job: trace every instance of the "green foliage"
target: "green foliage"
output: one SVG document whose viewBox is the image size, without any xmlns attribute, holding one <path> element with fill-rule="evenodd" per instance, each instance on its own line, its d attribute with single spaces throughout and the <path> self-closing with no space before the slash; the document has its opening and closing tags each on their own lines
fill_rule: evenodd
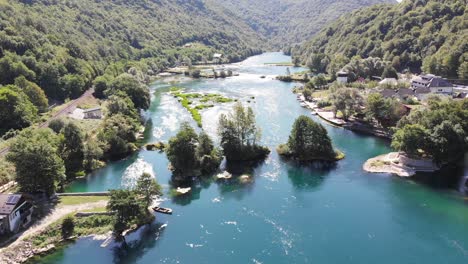
<svg viewBox="0 0 468 264">
<path fill-rule="evenodd" d="M 66 239 L 73 235 L 75 227 L 75 221 L 73 216 L 69 216 L 65 218 L 64 218 L 61 224 L 61 234 L 63 239 Z"/>
<path fill-rule="evenodd" d="M 61 130 L 62 130 L 66 123 L 66 121 L 65 120 L 61 118 L 56 118 L 58 119 L 54 119 L 49 122 L 48 127 L 54 131 L 55 133 L 59 134 Z"/>
<path fill-rule="evenodd" d="M 429 138 L 428 140 L 429 132 L 423 126 L 418 124 L 412 125 L 406 125 L 402 128 L 396 131 L 393 137 L 392 143 L 392 147 L 400 151 L 403 151 L 408 154 L 412 156 L 418 156 L 424 151 L 428 149 L 429 145 Z"/>
<path fill-rule="evenodd" d="M 436 162 L 440 164 L 455 162 L 463 156 L 468 148 L 468 100 L 455 101 L 450 99 L 443 99 L 436 97 L 428 99 L 428 106 L 412 111 L 409 116 L 403 117 L 398 123 L 397 129 L 392 142 L 392 147 L 398 150 L 406 152 L 411 155 L 425 155 L 432 158 Z"/>
<path fill-rule="evenodd" d="M 63 161 L 58 154 L 59 138 L 52 130 L 45 128 L 36 130 L 30 129 L 26 129 L 19 134 L 12 145 L 7 157 L 9 161 L 15 164 L 16 168 L 16 179 L 21 191 L 29 193 L 40 191 L 44 191 L 49 195 L 54 193 L 57 184 L 62 182 L 65 178 L 65 167 Z"/>
<path fill-rule="evenodd" d="M 145 201 L 139 197 L 137 192 L 132 190 L 110 190 L 110 199 L 107 205 L 107 210 L 113 212 L 114 212 L 114 232 L 116 236 L 121 236 L 122 232 L 124 231 L 132 225 L 139 225 L 145 222 L 146 219 L 148 219 L 148 212 Z"/>
<path fill-rule="evenodd" d="M 22 90 L 28 97 L 31 102 L 37 107 L 38 111 L 42 113 L 47 111 L 48 104 L 48 100 L 44 92 L 38 85 L 33 82 L 28 81 L 24 76 L 19 76 L 21 77 L 16 78 L 14 82 L 14 84 Z"/>
<path fill-rule="evenodd" d="M 83 170 L 84 153 L 85 149 L 85 137 L 83 132 L 81 128 L 73 122 L 69 122 L 64 125 L 61 131 L 61 142 L 59 146 L 59 151 L 60 155 L 64 162 L 67 178 L 69 180 L 74 178 L 76 173 Z"/>
<path fill-rule="evenodd" d="M 123 92 L 127 94 L 132 101 L 134 105 L 137 109 L 143 109 L 145 110 L 149 108 L 150 100 L 149 88 L 141 84 L 135 77 L 129 74 L 121 74 L 116 78 L 112 81 L 110 88 L 104 93 L 108 96 L 115 94 L 119 92 Z"/>
<path fill-rule="evenodd" d="M 137 181 L 137 183 L 135 189 L 136 193 L 142 197 L 146 207 L 148 207 L 152 204 L 154 196 L 161 195 L 162 195 L 162 188 L 156 181 L 152 175 L 147 173 L 143 173 Z"/>
<path fill-rule="evenodd" d="M 6 86 L 0 87 L 0 135 L 2 135 L 6 132 L 11 129 L 19 129 L 27 127 L 31 125 L 36 119 L 38 110 L 31 102 L 26 94 L 16 86 L 12 85 L 8 85 Z"/>
<path fill-rule="evenodd" d="M 331 102 L 336 116 L 337 111 L 341 112 L 342 116 L 344 120 L 348 120 L 349 117 L 357 113 L 359 113 L 361 108 L 363 104 L 363 99 L 358 90 L 353 88 L 339 88 L 331 94 Z"/>
<path fill-rule="evenodd" d="M 136 137 L 135 134 L 139 126 L 138 122 L 130 117 L 126 116 L 122 114 L 116 114 L 106 118 L 104 121 L 103 127 L 98 136 L 101 141 L 106 143 L 105 144 L 104 150 L 108 158 L 113 159 L 118 159 L 124 157 L 135 149 L 135 147 L 132 143 L 136 141 Z"/>
<path fill-rule="evenodd" d="M 168 147 L 166 150 L 167 157 L 171 163 L 174 173 L 183 175 L 184 174 L 192 174 L 197 167 L 196 144 L 198 140 L 198 136 L 192 127 L 187 123 L 183 123 L 181 126 L 179 131 L 176 136 L 170 139 Z"/>
<path fill-rule="evenodd" d="M 375 119 L 379 124 L 385 127 L 390 127 L 395 126 L 398 121 L 403 117 L 406 112 L 403 105 L 397 100 L 393 98 L 385 98 L 379 93 L 372 93 L 367 96 L 366 102 L 366 113 L 367 117 L 371 119 Z"/>
<path fill-rule="evenodd" d="M 362 7 L 380 3 L 390 3 L 395 2 L 390 0 L 376 0 L 358 1 L 354 0 L 342 1 L 316 0 L 227 0 L 222 2 L 225 7 L 223 11 L 227 14 L 232 13 L 239 17 L 260 34 L 271 45 L 277 47 L 282 48 L 286 45 L 300 43 L 311 38 L 326 24 L 336 19 L 343 14 Z M 214 6 L 218 1 L 211 0 L 207 2 Z M 284 50 L 288 53 L 287 49 Z"/>
<path fill-rule="evenodd" d="M 301 116 L 296 119 L 294 124 L 287 144 L 281 145 L 277 148 L 279 155 L 290 156 L 303 161 L 320 160 L 335 160 L 336 154 L 333 148 L 331 140 L 325 128 L 320 124 L 316 123 L 310 118 L 306 116 Z"/>
<path fill-rule="evenodd" d="M 192 176 L 200 174 L 198 173 L 208 174 L 217 170 L 221 162 L 222 158 L 218 151 L 214 146 L 213 142 L 207 134 L 203 132 L 198 135 L 188 123 L 183 123 L 179 131 L 176 136 L 170 139 L 166 151 L 167 156 L 170 162 L 175 175 L 180 176 Z"/>
<path fill-rule="evenodd" d="M 243 161 L 263 159 L 271 152 L 267 148 L 257 144 L 261 137 L 261 130 L 256 125 L 255 116 L 251 107 L 244 108 L 241 103 L 237 103 L 234 107 L 232 112 L 228 115 L 222 114 L 219 120 L 218 133 L 221 139 L 221 144 L 224 155 L 227 160 L 238 161 Z"/>
<path fill-rule="evenodd" d="M 466 0 L 427 0 L 413 1 L 405 0 L 398 4 L 378 5 L 359 10 L 344 16 L 325 28 L 311 40 L 292 52 L 304 62 L 317 57 L 326 57 L 320 61 L 320 67 L 331 73 L 335 73 L 337 68 L 345 66 L 346 61 L 356 56 L 363 58 L 378 57 L 400 72 L 406 69 L 414 71 L 420 71 L 421 67 L 424 72 L 451 77 L 463 77 L 466 67 L 466 59 L 468 55 L 466 48 L 466 41 L 468 34 L 466 27 Z M 382 76 L 381 72 L 374 76 Z"/>
</svg>

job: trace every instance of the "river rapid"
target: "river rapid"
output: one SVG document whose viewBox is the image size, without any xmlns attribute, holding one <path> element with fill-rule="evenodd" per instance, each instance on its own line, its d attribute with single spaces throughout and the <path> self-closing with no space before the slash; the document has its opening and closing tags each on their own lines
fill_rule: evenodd
<svg viewBox="0 0 468 264">
<path fill-rule="evenodd" d="M 327 169 L 311 166 L 303 166 L 282 160 L 274 150 L 277 145 L 286 142 L 294 120 L 301 114 L 312 116 L 310 111 L 300 106 L 291 90 L 295 84 L 276 81 L 273 76 L 286 73 L 286 67 L 268 66 L 263 63 L 278 63 L 290 61 L 290 57 L 277 53 L 266 53 L 231 66 L 240 76 L 224 79 L 178 79 L 176 84 L 188 91 L 219 93 L 251 106 L 256 114 L 258 124 L 262 129 L 262 142 L 273 150 L 265 162 L 252 166 L 229 166 L 236 176 L 246 173 L 252 175 L 253 183 L 241 184 L 237 179 L 217 181 L 208 178 L 192 184 L 192 194 L 183 198 L 173 198 L 169 195 L 171 174 L 165 154 L 142 150 L 125 160 L 112 163 L 70 186 L 68 192 L 103 191 L 131 186 L 143 171 L 151 172 L 164 187 L 165 197 L 161 205 L 175 210 L 172 216 L 158 215 L 154 223 L 129 236 L 127 248 L 112 243 L 104 249 L 100 247 L 103 241 L 85 238 L 40 260 L 40 263 L 143 263 L 388 263 L 468 263 L 468 201 L 453 188 L 457 183 L 453 172 L 444 172 L 437 175 L 418 175 L 419 182 L 402 179 L 386 174 L 370 174 L 362 171 L 362 165 L 367 159 L 390 151 L 388 142 L 325 124 L 335 146 L 346 154 L 346 159 Z M 149 119 L 145 136 L 148 142 L 166 141 L 176 133 L 181 122 L 188 121 L 196 127 L 188 112 L 167 92 L 173 84 L 166 79 L 152 84 L 152 103 L 147 115 Z M 202 111 L 203 129 L 216 139 L 217 116 L 231 108 L 233 104 L 224 104 Z M 292 73 L 305 69 L 291 68 Z"/>
</svg>

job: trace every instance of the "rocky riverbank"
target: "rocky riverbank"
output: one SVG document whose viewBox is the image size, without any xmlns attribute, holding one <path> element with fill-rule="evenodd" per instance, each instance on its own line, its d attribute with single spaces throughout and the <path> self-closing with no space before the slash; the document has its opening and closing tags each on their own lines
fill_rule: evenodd
<svg viewBox="0 0 468 264">
<path fill-rule="evenodd" d="M 375 157 L 368 160 L 364 163 L 363 168 L 365 171 L 373 173 L 389 173 L 397 175 L 401 177 L 409 177 L 413 176 L 418 172 L 434 172 L 440 169 L 437 165 L 432 162 L 432 160 L 426 159 L 414 159 L 410 158 L 403 154 L 396 152 L 393 152 L 386 154 Z"/>
</svg>

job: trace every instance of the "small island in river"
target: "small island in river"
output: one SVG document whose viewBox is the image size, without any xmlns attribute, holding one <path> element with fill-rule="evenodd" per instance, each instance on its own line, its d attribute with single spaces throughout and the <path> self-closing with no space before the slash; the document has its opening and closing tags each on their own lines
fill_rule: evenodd
<svg viewBox="0 0 468 264">
<path fill-rule="evenodd" d="M 334 162 L 342 159 L 346 156 L 341 152 L 333 149 L 331 140 L 326 129 L 322 125 L 315 122 L 309 117 L 303 115 L 296 119 L 296 120 L 289 138 L 288 143 L 278 146 L 277 151 L 282 156 L 296 159 L 300 161 L 317 161 Z"/>
</svg>

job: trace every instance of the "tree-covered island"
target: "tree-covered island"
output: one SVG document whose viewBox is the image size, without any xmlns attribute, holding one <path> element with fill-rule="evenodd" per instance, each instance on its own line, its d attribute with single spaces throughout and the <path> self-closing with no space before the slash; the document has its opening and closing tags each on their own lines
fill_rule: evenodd
<svg viewBox="0 0 468 264">
<path fill-rule="evenodd" d="M 331 162 L 340 160 L 344 158 L 344 154 L 341 152 L 333 148 L 331 140 L 326 129 L 322 125 L 315 122 L 309 117 L 303 115 L 298 117 L 294 123 L 288 142 L 277 147 L 277 153 L 284 157 L 293 158 L 303 162 L 312 161 L 331 161 Z"/>
</svg>

